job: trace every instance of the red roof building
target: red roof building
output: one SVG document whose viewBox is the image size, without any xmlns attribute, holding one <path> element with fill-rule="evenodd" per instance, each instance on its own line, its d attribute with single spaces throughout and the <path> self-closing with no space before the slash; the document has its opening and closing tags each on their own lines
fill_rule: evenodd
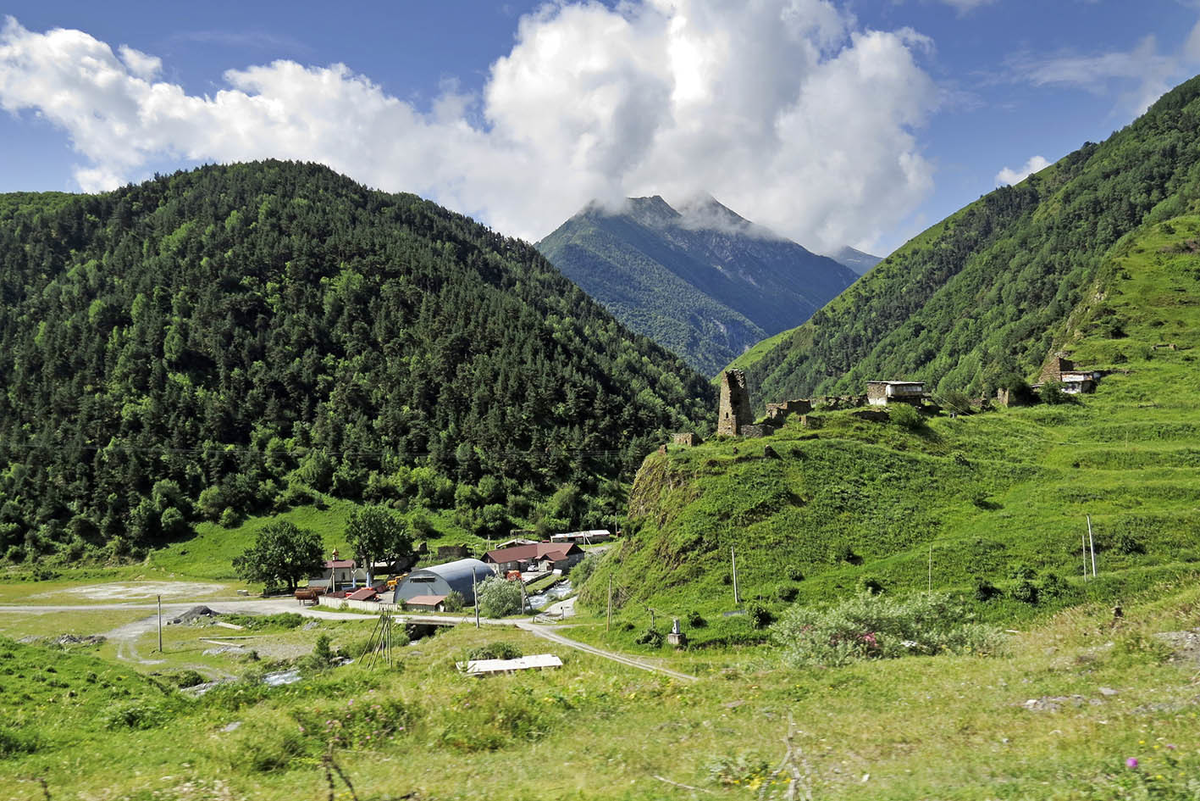
<svg viewBox="0 0 1200 801">
<path fill-rule="evenodd" d="M 346 595 L 346 600 L 361 601 L 369 601 L 376 600 L 378 594 L 376 590 L 370 587 L 366 587 L 355 591 Z"/>
<path fill-rule="evenodd" d="M 489 551 L 483 558 L 484 562 L 500 565 L 503 570 L 524 570 L 536 562 L 550 561 L 556 567 L 573 565 L 584 557 L 584 551 L 575 543 L 547 542 L 540 542 Z"/>
</svg>

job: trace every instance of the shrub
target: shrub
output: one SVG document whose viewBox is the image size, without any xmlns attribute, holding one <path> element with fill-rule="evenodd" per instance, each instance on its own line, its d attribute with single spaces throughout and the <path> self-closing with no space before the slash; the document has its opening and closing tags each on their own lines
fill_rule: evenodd
<svg viewBox="0 0 1200 801">
<path fill-rule="evenodd" d="M 866 574 L 858 578 L 856 585 L 857 592 L 873 595 L 878 595 L 883 593 L 885 589 L 883 582 L 879 577 L 871 574 Z"/>
<path fill-rule="evenodd" d="M 1010 596 L 1016 600 L 1032 605 L 1036 605 L 1039 601 L 1038 586 L 1032 581 L 1028 579 L 1020 579 L 1010 592 Z"/>
<path fill-rule="evenodd" d="M 1133 555 L 1144 554 L 1146 550 L 1144 543 L 1134 535 L 1128 532 L 1122 532 L 1117 534 L 1113 541 L 1113 547 L 1118 553 L 1126 555 Z"/>
<path fill-rule="evenodd" d="M 5 757 L 33 753 L 41 746 L 37 737 L 26 727 L 15 730 L 0 724 L 0 757 Z"/>
<path fill-rule="evenodd" d="M 774 620 L 774 616 L 768 608 L 763 604 L 757 601 L 748 604 L 747 609 L 753 628 L 758 629 L 766 629 Z"/>
<path fill-rule="evenodd" d="M 118 705 L 106 711 L 102 717 L 102 721 L 107 729 L 148 729 L 159 725 L 165 717 L 163 708 L 140 701 L 136 701 Z"/>
<path fill-rule="evenodd" d="M 499 618 L 518 613 L 522 611 L 523 599 L 522 589 L 515 583 L 499 577 L 489 577 L 480 584 L 477 589 L 479 611 L 483 616 L 491 618 Z"/>
<path fill-rule="evenodd" d="M 987 602 L 998 596 L 1002 595 L 1002 591 L 985 578 L 978 578 L 975 583 L 974 596 L 978 602 Z"/>
<path fill-rule="evenodd" d="M 785 584 L 779 586 L 776 591 L 776 596 L 780 602 L 791 603 L 796 597 L 798 593 L 798 589 L 792 585 Z"/>
<path fill-rule="evenodd" d="M 300 660 L 301 667 L 313 671 L 325 670 L 331 666 L 335 656 L 330 646 L 330 638 L 328 634 L 322 633 L 317 637 L 312 653 Z"/>
<path fill-rule="evenodd" d="M 661 647 L 665 639 L 663 633 L 653 628 L 648 628 L 643 634 L 636 638 L 635 643 L 641 645 L 646 645 L 655 648 Z"/>
<path fill-rule="evenodd" d="M 861 557 L 857 555 L 849 544 L 843 542 L 832 547 L 830 553 L 830 561 L 835 564 L 840 563 L 858 564 L 862 561 Z"/>
<path fill-rule="evenodd" d="M 772 640 L 783 649 L 784 661 L 794 666 L 814 665 L 837 666 L 872 658 L 893 658 L 913 654 L 972 653 L 995 654 L 1001 650 L 1004 642 L 997 630 L 973 622 L 965 607 L 944 594 L 920 594 L 901 598 L 861 594 L 821 610 L 793 606 L 772 629 Z"/>
<path fill-rule="evenodd" d="M 750 754 L 740 754 L 735 757 L 720 756 L 707 763 L 704 768 L 711 782 L 732 788 L 740 786 L 756 786 L 770 777 L 771 769 L 768 763 L 756 755 Z"/>
<path fill-rule="evenodd" d="M 889 404 L 888 413 L 890 421 L 908 430 L 916 430 L 925 426 L 925 422 L 920 413 L 912 406 L 906 403 Z"/>
<path fill-rule="evenodd" d="M 1039 584 L 1038 589 L 1039 596 L 1054 599 L 1065 597 L 1070 594 L 1072 589 L 1071 585 L 1055 572 L 1048 572 L 1042 578 Z"/>
<path fill-rule="evenodd" d="M 789 580 L 795 582 L 803 581 L 805 576 L 803 571 L 798 565 L 794 565 L 787 568 L 786 575 Z"/>
<path fill-rule="evenodd" d="M 1060 382 L 1048 382 L 1040 388 L 1038 393 L 1040 400 L 1044 403 L 1050 405 L 1061 405 L 1075 402 L 1071 395 L 1068 394 L 1064 391 L 1063 386 Z"/>
<path fill-rule="evenodd" d="M 457 591 L 451 591 L 446 597 L 444 601 L 444 608 L 446 612 L 461 612 L 465 605 L 465 599 L 463 595 Z"/>
<path fill-rule="evenodd" d="M 708 624 L 707 620 L 698 612 L 693 610 L 687 613 L 686 619 L 689 626 L 693 628 L 705 628 Z"/>
<path fill-rule="evenodd" d="M 185 669 L 176 673 L 169 677 L 172 682 L 179 688 L 186 688 L 195 686 L 203 683 L 207 680 L 199 672 L 193 669 Z"/>
<path fill-rule="evenodd" d="M 468 660 L 496 659 L 515 659 L 523 656 L 523 652 L 517 644 L 501 641 L 477 647 L 468 652 Z"/>
</svg>

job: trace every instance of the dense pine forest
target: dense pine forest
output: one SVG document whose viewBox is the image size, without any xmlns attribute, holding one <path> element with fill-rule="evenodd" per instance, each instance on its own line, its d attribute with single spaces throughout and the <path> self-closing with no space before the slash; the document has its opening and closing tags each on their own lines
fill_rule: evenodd
<svg viewBox="0 0 1200 801">
<path fill-rule="evenodd" d="M 268 162 L 186 171 L 102 195 L 22 194 L 0 197 L 0 553 L 11 562 L 96 555 L 120 559 L 187 532 L 197 519 L 224 520 L 310 501 L 322 494 L 370 502 L 458 509 L 469 530 L 503 533 L 516 521 L 560 526 L 602 522 L 619 513 L 620 487 L 666 430 L 696 427 L 711 407 L 713 393 L 701 376 L 648 340 L 631 334 L 546 262 L 530 244 L 500 235 L 415 196 L 371 191 L 318 165 Z"/>
<path fill-rule="evenodd" d="M 1120 239 L 1144 223 L 1167 220 L 1194 209 L 1200 193 L 1200 79 L 1196 77 L 1164 96 L 1142 117 L 1101 144 L 1090 143 L 1016 186 L 999 188 L 910 241 L 804 325 L 738 360 L 746 368 L 758 402 L 830 392 L 862 391 L 864 381 L 877 378 L 924 379 L 938 389 L 983 393 L 1034 371 L 1065 327 L 1067 314 L 1082 300 L 1104 256 Z"/>
</svg>

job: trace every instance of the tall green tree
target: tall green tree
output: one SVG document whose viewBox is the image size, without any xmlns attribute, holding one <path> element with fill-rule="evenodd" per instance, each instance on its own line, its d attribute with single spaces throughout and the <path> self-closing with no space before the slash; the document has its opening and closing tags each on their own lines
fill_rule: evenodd
<svg viewBox="0 0 1200 801">
<path fill-rule="evenodd" d="M 388 562 L 393 570 L 400 559 L 412 554 L 412 533 L 406 521 L 398 518 L 382 506 L 369 506 L 352 512 L 346 531 L 347 539 L 357 558 L 367 571 L 369 584 L 373 581 L 372 570 L 374 563 L 382 561 Z"/>
<path fill-rule="evenodd" d="M 314 575 L 322 569 L 324 562 L 324 549 L 320 534 L 310 529 L 300 528 L 286 520 L 267 524 L 258 532 L 254 545 L 232 561 L 239 576 L 248 582 L 261 582 L 271 586 L 285 582 L 289 590 L 294 590 L 299 580 Z"/>
</svg>

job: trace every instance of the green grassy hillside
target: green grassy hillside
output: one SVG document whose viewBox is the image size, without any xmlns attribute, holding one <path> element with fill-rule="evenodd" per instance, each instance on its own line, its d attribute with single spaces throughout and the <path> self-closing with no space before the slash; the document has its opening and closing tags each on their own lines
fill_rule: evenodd
<svg viewBox="0 0 1200 801">
<path fill-rule="evenodd" d="M 878 378 L 925 380 L 935 389 L 987 393 L 1013 374 L 1031 375 L 1046 356 L 1068 313 L 1083 300 L 1109 250 L 1120 238 L 1147 222 L 1163 221 L 1196 210 L 1200 197 L 1200 141 L 1193 135 L 1200 123 L 1200 78 L 1194 78 L 1162 97 L 1144 116 L 1099 145 L 1091 143 L 1017 185 L 995 190 L 908 242 L 803 325 L 777 340 L 772 347 L 755 348 L 734 365 L 746 368 L 756 402 L 862 390 L 863 381 Z"/>
<path fill-rule="evenodd" d="M 795 420 L 768 439 L 718 441 L 647 458 L 631 497 L 630 528 L 635 531 L 586 586 L 585 599 L 594 606 L 604 603 L 607 576 L 614 577 L 623 604 L 650 604 L 666 614 L 733 608 L 729 548 L 736 548 L 742 596 L 778 605 L 782 594 L 814 603 L 877 581 L 889 592 L 926 588 L 932 551 L 933 587 L 973 593 L 982 578 L 1003 591 L 979 608 L 986 616 L 1013 618 L 1088 598 L 1116 599 L 1163 576 L 1190 571 L 1200 563 L 1200 398 L 1196 394 L 1200 337 L 1200 217 L 1190 216 L 1147 227 L 1114 247 L 1059 341 L 1083 367 L 1126 371 L 1103 378 L 1096 393 L 1073 403 L 1016 408 L 953 418 L 943 414 L 914 427 L 858 419 L 852 411 L 817 413 L 825 426 L 806 430 Z M 1100 577 L 1084 584 L 1080 537 L 1092 516 Z M 1033 604 L 1025 579 L 1042 596 Z"/>
</svg>

